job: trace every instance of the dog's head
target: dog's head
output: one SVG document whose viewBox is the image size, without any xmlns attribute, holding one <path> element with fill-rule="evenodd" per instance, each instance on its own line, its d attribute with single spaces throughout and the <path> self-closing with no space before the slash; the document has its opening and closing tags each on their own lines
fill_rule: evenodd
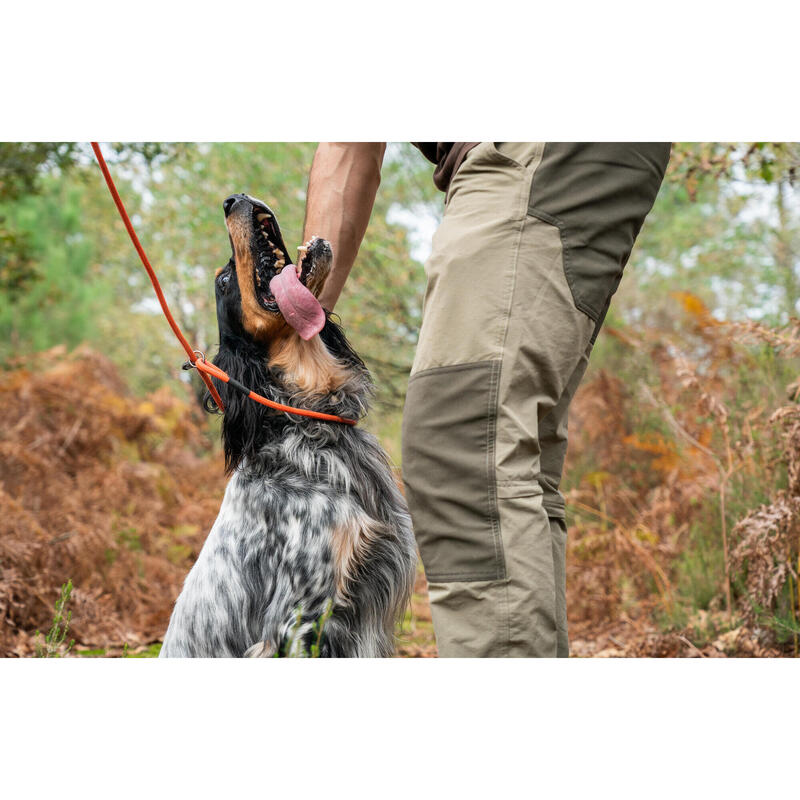
<svg viewBox="0 0 800 800">
<path fill-rule="evenodd" d="M 299 282 L 317 298 L 331 269 L 332 251 L 328 241 L 315 237 L 306 247 L 297 267 L 292 264 L 275 215 L 265 204 L 243 193 L 229 196 L 222 205 L 233 254 L 227 264 L 215 272 L 215 292 L 221 346 L 213 362 L 246 387 L 277 402 L 352 418 L 365 414 L 372 384 L 363 362 L 351 347 L 341 328 L 326 311 L 324 325 L 318 335 L 302 336 L 285 320 L 269 284 L 283 269 L 297 269 Z M 222 432 L 228 471 L 235 468 L 245 459 L 255 468 L 265 445 L 279 438 L 286 425 L 304 425 L 307 435 L 338 436 L 337 423 L 319 422 L 270 410 L 221 382 L 215 382 L 225 406 Z M 216 408 L 207 394 L 206 407 L 210 412 Z"/>
<path fill-rule="evenodd" d="M 284 269 L 297 268 L 299 280 L 315 297 L 319 297 L 331 267 L 332 253 L 328 241 L 316 237 L 308 243 L 296 268 L 292 262 L 274 213 L 262 202 L 245 194 L 235 194 L 224 200 L 223 207 L 232 250 L 230 261 L 216 273 L 215 284 L 218 320 L 221 338 L 227 333 L 245 334 L 257 342 L 265 343 L 290 335 L 291 329 L 284 318 L 270 289 L 271 280 Z"/>
</svg>

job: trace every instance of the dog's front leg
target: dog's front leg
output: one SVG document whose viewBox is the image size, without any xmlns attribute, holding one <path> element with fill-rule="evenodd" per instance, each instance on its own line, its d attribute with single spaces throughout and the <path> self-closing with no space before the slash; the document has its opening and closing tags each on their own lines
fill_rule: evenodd
<svg viewBox="0 0 800 800">
<path fill-rule="evenodd" d="M 223 508 L 208 537 L 195 564 L 186 579 L 170 620 L 160 655 L 164 657 L 241 657 L 256 637 L 252 635 L 254 614 L 251 588 L 246 584 L 238 544 L 243 526 L 223 503 Z"/>
</svg>

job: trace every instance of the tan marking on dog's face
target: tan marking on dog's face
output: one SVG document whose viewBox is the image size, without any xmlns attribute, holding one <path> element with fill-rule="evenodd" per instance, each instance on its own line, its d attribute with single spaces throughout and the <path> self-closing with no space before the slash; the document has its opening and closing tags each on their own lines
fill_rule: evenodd
<svg viewBox="0 0 800 800">
<path fill-rule="evenodd" d="M 345 383 L 349 376 L 346 367 L 331 354 L 317 335 L 306 341 L 290 328 L 289 334 L 273 342 L 270 349 L 269 366 L 280 369 L 285 373 L 288 382 L 297 386 L 301 393 L 308 396 L 323 395 L 335 392 Z"/>
<path fill-rule="evenodd" d="M 255 268 L 251 251 L 252 226 L 248 220 L 244 222 L 239 215 L 226 219 L 226 224 L 233 243 L 236 275 L 241 297 L 242 323 L 246 331 L 256 340 L 263 341 L 276 337 L 290 329 L 282 315 L 269 312 L 262 308 L 255 296 L 254 281 Z"/>
</svg>

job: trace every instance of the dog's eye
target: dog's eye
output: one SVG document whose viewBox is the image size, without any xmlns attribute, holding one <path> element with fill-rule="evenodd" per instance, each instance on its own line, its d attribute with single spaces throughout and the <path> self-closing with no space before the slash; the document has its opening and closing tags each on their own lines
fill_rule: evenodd
<svg viewBox="0 0 800 800">
<path fill-rule="evenodd" d="M 221 289 L 226 290 L 228 286 L 230 280 L 231 274 L 230 270 L 226 269 L 226 270 L 220 273 L 217 279 L 218 284 Z"/>
</svg>

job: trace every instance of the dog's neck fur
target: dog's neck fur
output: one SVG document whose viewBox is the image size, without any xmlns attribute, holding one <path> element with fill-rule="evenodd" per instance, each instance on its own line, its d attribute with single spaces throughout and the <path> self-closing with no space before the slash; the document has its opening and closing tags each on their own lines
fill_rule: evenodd
<svg viewBox="0 0 800 800">
<path fill-rule="evenodd" d="M 294 333 L 273 342 L 267 347 L 235 334 L 224 335 L 214 363 L 238 381 L 254 391 L 278 403 L 355 419 L 365 415 L 372 392 L 372 384 L 366 367 L 350 346 L 341 328 L 328 317 L 323 332 L 306 342 Z M 222 431 L 227 472 L 231 472 L 244 462 L 257 471 L 262 451 L 272 441 L 285 435 L 287 427 L 293 426 L 318 443 L 337 441 L 351 426 L 274 411 L 256 402 L 223 383 L 219 390 L 225 406 Z"/>
<path fill-rule="evenodd" d="M 268 361 L 269 370 L 281 372 L 286 387 L 297 387 L 298 395 L 310 398 L 332 394 L 337 391 L 347 382 L 349 376 L 346 365 L 331 354 L 317 335 L 305 342 L 294 330 L 288 336 L 271 344 L 269 352 Z"/>
</svg>

